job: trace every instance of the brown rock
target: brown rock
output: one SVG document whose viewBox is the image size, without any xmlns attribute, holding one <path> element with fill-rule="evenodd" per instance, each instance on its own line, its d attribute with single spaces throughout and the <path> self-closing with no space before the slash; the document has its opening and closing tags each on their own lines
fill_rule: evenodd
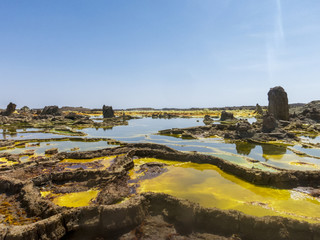
<svg viewBox="0 0 320 240">
<path fill-rule="evenodd" d="M 114 112 L 112 108 L 112 106 L 107 106 L 103 105 L 102 111 L 103 109 L 103 118 L 110 118 L 115 117 Z"/>
<path fill-rule="evenodd" d="M 263 110 L 261 106 L 257 103 L 256 106 L 255 113 L 261 115 L 263 114 Z"/>
<path fill-rule="evenodd" d="M 250 123 L 246 120 L 241 120 L 241 121 L 237 123 L 236 128 L 237 135 L 241 138 L 248 138 L 253 136 L 255 132 L 254 131 Z"/>
<path fill-rule="evenodd" d="M 289 108 L 287 94 L 283 88 L 279 86 L 276 87 L 272 88 L 271 88 L 268 93 L 268 97 L 269 103 L 268 108 L 268 112 L 273 115 L 275 119 L 280 120 L 289 120 Z"/>
<path fill-rule="evenodd" d="M 57 107 L 59 106 L 46 106 L 42 111 L 40 114 L 43 115 L 54 115 L 56 116 L 61 115 L 61 112 L 59 108 Z"/>
<path fill-rule="evenodd" d="M 58 153 L 58 149 L 56 148 L 53 148 L 45 150 L 45 154 L 57 154 Z"/>
<path fill-rule="evenodd" d="M 224 111 L 222 111 L 221 114 L 220 120 L 223 121 L 224 121 L 228 119 L 234 119 L 234 117 L 232 113 Z"/>
<path fill-rule="evenodd" d="M 276 129 L 278 125 L 276 119 L 271 114 L 267 113 L 267 114 L 263 116 L 262 131 L 268 133 Z"/>
<path fill-rule="evenodd" d="M 2 113 L 3 116 L 8 116 L 13 115 L 11 114 L 15 111 L 16 107 L 16 104 L 15 104 L 11 102 L 7 105 L 6 111 L 5 109 L 5 112 Z"/>
</svg>

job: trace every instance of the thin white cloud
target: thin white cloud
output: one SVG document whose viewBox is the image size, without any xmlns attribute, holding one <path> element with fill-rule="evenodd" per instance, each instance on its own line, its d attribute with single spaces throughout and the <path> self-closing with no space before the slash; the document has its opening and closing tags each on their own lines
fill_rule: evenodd
<svg viewBox="0 0 320 240">
<path fill-rule="evenodd" d="M 283 28 L 282 13 L 282 9 L 281 0 L 275 0 L 276 9 L 274 17 L 274 30 L 272 35 L 267 35 L 266 52 L 267 67 L 269 78 L 269 80 L 272 84 L 275 80 L 275 73 L 278 68 L 279 70 L 279 56 L 285 44 L 285 33 Z"/>
<path fill-rule="evenodd" d="M 275 27 L 274 36 L 277 46 L 279 43 L 279 45 L 283 43 L 285 38 L 285 36 L 283 28 L 282 15 L 282 11 L 281 0 L 276 0 L 277 12 L 276 11 L 275 22 Z"/>
</svg>

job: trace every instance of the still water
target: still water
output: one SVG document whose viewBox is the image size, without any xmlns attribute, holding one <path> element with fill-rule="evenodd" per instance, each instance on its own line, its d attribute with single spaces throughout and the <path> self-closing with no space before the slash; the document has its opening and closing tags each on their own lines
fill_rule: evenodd
<svg viewBox="0 0 320 240">
<path fill-rule="evenodd" d="M 130 177 L 134 179 L 138 166 L 146 162 L 155 161 L 166 163 L 168 171 L 156 178 L 140 181 L 137 192 L 145 192 L 149 191 L 166 193 L 196 202 L 206 207 L 217 207 L 223 209 L 235 209 L 255 216 L 278 215 L 313 222 L 320 222 L 320 203 L 318 199 L 294 190 L 284 190 L 258 186 L 243 181 L 234 176 L 225 173 L 216 167 L 208 164 L 179 163 L 154 159 L 137 159 L 135 163 L 135 169 L 130 170 Z M 196 151 L 200 153 L 214 155 L 249 168 L 257 168 L 267 171 L 279 171 L 275 167 L 288 169 L 317 170 L 320 166 L 320 160 L 313 157 L 306 157 L 298 155 L 285 146 L 270 144 L 255 144 L 240 142 L 228 142 L 220 138 L 209 138 L 190 140 L 166 136 L 157 135 L 159 130 L 174 128 L 183 128 L 204 125 L 202 119 L 194 118 L 158 119 L 144 118 L 131 120 L 127 126 L 117 126 L 108 130 L 89 128 L 81 130 L 87 134 L 86 138 L 110 138 L 129 143 L 140 142 L 159 143 L 181 151 Z M 105 139 L 93 142 L 83 142 L 68 140 L 59 140 L 62 136 L 51 134 L 35 132 L 31 129 L 17 131 L 11 134 L 1 133 L 8 139 L 48 139 L 47 141 L 28 143 L 24 146 L 18 148 L 2 150 L 1 152 L 21 153 L 27 150 L 34 150 L 35 155 L 44 155 L 45 150 L 51 148 L 57 148 L 61 151 L 74 151 L 93 150 L 118 146 L 109 144 Z M 84 206 L 90 204 L 97 197 L 98 189 L 92 189 L 88 191 L 56 195 L 53 202 L 58 205 L 72 207 Z M 291 147 L 314 156 L 320 156 L 320 151 L 316 149 L 306 149 L 297 144 Z M 28 161 L 28 156 L 23 156 L 21 160 Z M 42 196 L 51 193 L 42 192 Z M 259 160 L 253 164 L 252 160 Z M 7 164 L 4 159 L 2 164 Z"/>
<path fill-rule="evenodd" d="M 185 118 L 163 119 L 142 118 L 130 120 L 128 125 L 122 126 L 117 126 L 110 129 L 102 129 L 88 128 L 81 130 L 87 134 L 86 138 L 110 138 L 129 143 L 139 142 L 143 142 L 163 144 L 180 151 L 196 151 L 200 153 L 214 155 L 250 168 L 254 167 L 268 171 L 276 171 L 273 167 L 286 169 L 307 170 L 315 170 L 320 169 L 320 160 L 311 156 L 320 156 L 320 149 L 311 149 L 303 148 L 299 145 L 293 146 L 293 148 L 310 155 L 306 156 L 297 155 L 288 148 L 284 146 L 271 144 L 256 144 L 241 142 L 228 142 L 220 138 L 186 139 L 157 135 L 159 130 L 174 128 L 183 128 L 204 125 L 201 118 Z M 27 146 L 24 148 L 9 149 L 4 151 L 15 153 L 20 153 L 26 150 L 31 149 L 35 150 L 35 154 L 42 155 L 46 149 L 56 147 L 59 151 L 84 150 L 94 150 L 109 147 L 113 147 L 116 145 L 109 145 L 106 141 L 90 142 L 58 141 L 41 142 L 39 146 Z M 7 139 L 32 139 L 61 138 L 61 135 L 46 133 L 32 132 L 31 128 L 24 131 L 19 130 L 12 136 L 6 136 Z M 253 163 L 252 160 L 258 160 L 258 163 Z"/>
</svg>

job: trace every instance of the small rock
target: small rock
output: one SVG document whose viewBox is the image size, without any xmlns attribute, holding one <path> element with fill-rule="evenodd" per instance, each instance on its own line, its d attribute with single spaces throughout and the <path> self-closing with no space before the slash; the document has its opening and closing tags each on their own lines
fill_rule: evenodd
<svg viewBox="0 0 320 240">
<path fill-rule="evenodd" d="M 58 148 L 53 148 L 45 150 L 45 154 L 49 154 L 52 155 L 53 154 L 57 154 L 58 152 Z"/>
</svg>

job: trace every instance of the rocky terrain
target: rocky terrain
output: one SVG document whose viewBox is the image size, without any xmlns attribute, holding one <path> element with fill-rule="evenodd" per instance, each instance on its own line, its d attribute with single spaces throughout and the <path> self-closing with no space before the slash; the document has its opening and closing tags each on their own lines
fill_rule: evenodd
<svg viewBox="0 0 320 240">
<path fill-rule="evenodd" d="M 91 119 L 89 114 L 84 114 L 77 112 L 64 112 L 56 106 L 47 106 L 41 110 L 31 110 L 27 107 L 24 107 L 19 110 L 16 110 L 16 104 L 10 103 L 7 107 L 7 109 L 0 114 L 0 127 L 10 134 L 15 132 L 17 129 L 26 128 L 34 128 L 41 129 L 41 132 L 54 133 L 62 135 L 84 136 L 84 134 L 78 129 L 89 128 L 102 128 L 107 129 L 115 126 L 128 124 L 127 120 L 134 118 L 132 117 L 123 115 L 116 117 L 113 113 L 112 107 L 109 107 L 109 115 L 105 113 L 104 118 L 98 119 L 101 121 L 95 121 Z"/>
<path fill-rule="evenodd" d="M 147 143 L 127 143 L 107 138 L 87 138 L 81 129 L 86 128 L 111 128 L 118 125 L 126 125 L 132 117 L 127 111 L 114 111 L 111 106 L 103 106 L 100 112 L 104 116 L 97 119 L 92 119 L 90 110 L 81 108 L 76 111 L 69 107 L 48 106 L 40 110 L 33 110 L 26 107 L 17 110 L 15 104 L 11 103 L 0 113 L 0 126 L 3 130 L 3 134 L 14 134 L 20 128 L 35 128 L 26 132 L 54 133 L 68 136 L 58 139 L 0 140 L 0 149 L 5 150 L 34 145 L 39 146 L 43 142 L 65 141 L 76 142 L 95 142 L 104 141 L 113 147 L 89 151 L 80 151 L 76 148 L 67 152 L 61 151 L 54 147 L 45 150 L 45 154 L 41 156 L 34 155 L 34 150 L 26 150 L 21 153 L 0 151 L 0 239 L 148 239 L 311 239 L 320 239 L 320 223 L 277 216 L 260 217 L 248 215 L 236 210 L 224 210 L 216 208 L 207 208 L 191 202 L 162 193 L 146 192 L 139 192 L 138 188 L 142 181 L 156 178 L 168 172 L 169 164 L 153 161 L 137 165 L 134 160 L 149 158 L 181 163 L 191 163 L 212 166 L 245 182 L 259 186 L 300 191 L 320 202 L 320 170 L 290 170 L 276 167 L 270 171 L 241 165 L 213 155 L 200 154 L 196 152 L 180 152 L 164 145 Z M 248 151 L 247 146 L 241 147 L 243 143 L 261 144 L 264 153 L 271 142 L 286 146 L 301 141 L 300 136 L 318 136 L 320 132 L 320 100 L 304 105 L 297 104 L 290 107 L 287 94 L 282 87 L 271 88 L 268 94 L 269 103 L 268 107 L 262 107 L 258 104 L 254 107 L 242 107 L 243 115 L 239 115 L 239 108 L 225 108 L 215 112 L 208 110 L 177 111 L 168 109 L 164 111 L 141 109 L 141 116 L 156 118 L 168 118 L 202 116 L 205 126 L 160 130 L 159 135 L 166 135 L 186 139 L 198 139 L 212 137 L 219 137 L 224 140 L 236 142 L 237 151 Z M 304 148 L 320 148 L 319 143 L 300 143 Z M 291 151 L 298 155 L 320 159 L 292 148 Z M 257 121 L 252 123 L 240 117 L 256 116 Z M 22 157 L 28 157 L 28 161 L 22 161 Z M 246 158 L 250 163 L 255 160 Z"/>
<path fill-rule="evenodd" d="M 318 184 L 320 176 L 319 172 L 282 171 L 277 173 L 267 173 L 257 169 L 247 169 L 216 157 L 197 154 L 182 153 L 161 145 L 151 144 L 125 144 L 121 147 L 110 148 L 93 151 L 79 152 L 61 152 L 48 157 L 13 166 L 0 172 L 0 192 L 13 199 L 19 205 L 8 213 L 1 212 L 4 221 L 0 226 L 0 236 L 5 239 L 174 239 L 317 239 L 320 235 L 320 225 L 279 217 L 253 217 L 234 210 L 230 211 L 202 207 L 196 204 L 161 193 L 148 193 L 136 194 L 134 190 L 135 185 L 129 184 L 128 171 L 134 167 L 133 159 L 147 157 L 153 157 L 178 161 L 187 161 L 212 164 L 245 180 L 257 184 L 287 188 L 299 186 L 312 188 Z M 54 194 L 69 193 L 88 190 L 93 188 L 100 190 L 95 201 L 88 206 L 73 208 L 63 207 L 53 204 L 49 197 L 41 197 L 41 192 L 50 191 Z M 92 169 L 77 168 L 70 171 L 64 163 L 63 159 L 89 159 L 103 156 L 116 156 L 107 169 L 96 167 Z M 162 173 L 166 165 L 152 164 L 139 166 L 149 178 L 155 177 Z"/>
<path fill-rule="evenodd" d="M 269 102 L 268 111 L 264 112 L 258 104 L 256 108 L 256 113 L 257 121 L 251 124 L 247 120 L 239 119 L 235 119 L 232 113 L 223 110 L 221 114 L 220 122 L 216 124 L 212 118 L 208 115 L 205 116 L 203 121 L 207 125 L 205 126 L 194 127 L 181 129 L 168 129 L 159 131 L 159 134 L 179 137 L 188 139 L 196 139 L 206 137 L 218 136 L 226 139 L 247 141 L 250 142 L 265 142 L 281 140 L 283 142 L 299 141 L 299 135 L 309 135 L 317 136 L 320 132 L 320 101 L 314 101 L 306 105 L 295 107 L 293 113 L 289 115 L 289 108 L 287 95 L 283 88 L 279 87 L 271 88 L 268 94 L 269 98 Z"/>
</svg>

